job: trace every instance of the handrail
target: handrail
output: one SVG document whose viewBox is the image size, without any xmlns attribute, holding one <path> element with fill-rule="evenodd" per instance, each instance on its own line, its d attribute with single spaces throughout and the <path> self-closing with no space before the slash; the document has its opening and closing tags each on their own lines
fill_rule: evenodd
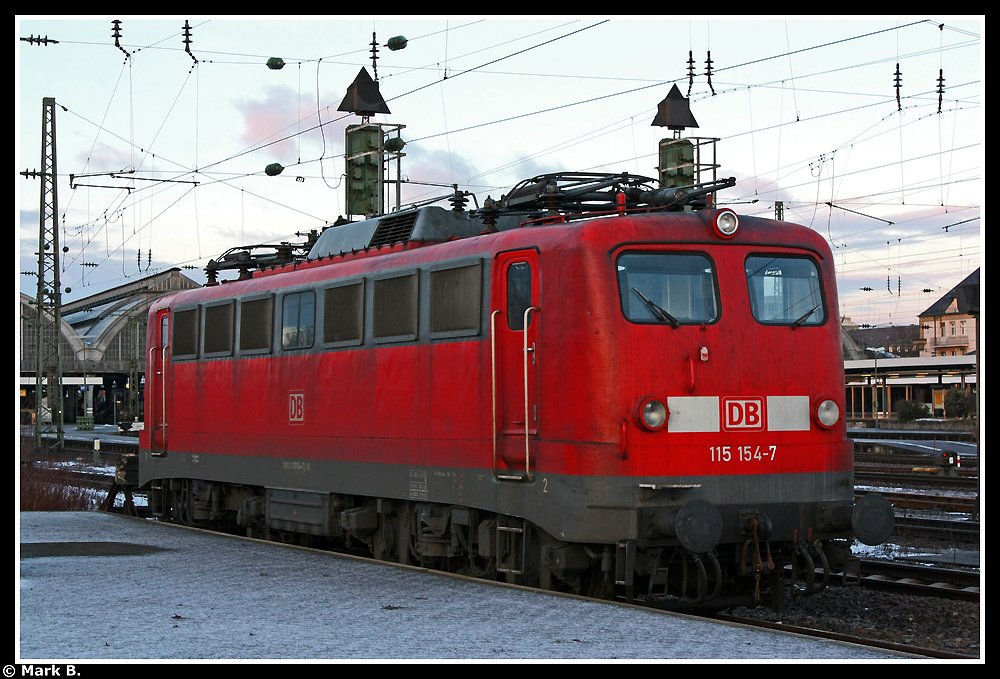
<svg viewBox="0 0 1000 679">
<path fill-rule="evenodd" d="M 491 376 L 492 398 L 492 444 L 493 466 L 494 474 L 497 470 L 497 390 L 496 367 L 496 326 L 495 322 L 496 316 L 502 312 L 498 309 L 491 312 L 490 323 L 491 345 Z"/>
<path fill-rule="evenodd" d="M 157 347 L 154 346 L 149 349 L 148 353 L 147 366 L 147 370 L 151 371 L 151 375 L 155 375 L 154 365 L 153 360 L 153 355 Z M 152 450 L 154 442 L 151 436 L 150 446 Z M 151 386 L 151 392 L 156 387 Z M 162 403 L 162 396 L 161 401 Z M 162 376 L 162 370 L 161 373 Z M 162 377 L 161 380 L 162 383 Z"/>
<path fill-rule="evenodd" d="M 538 307 L 530 306 L 524 310 L 523 325 L 523 364 L 524 386 L 525 433 L 525 475 L 530 477 L 530 456 L 529 439 L 530 435 L 529 404 L 528 361 L 529 351 L 535 352 L 534 342 L 529 350 L 528 344 L 528 334 L 529 318 L 531 311 L 539 311 Z"/>
<path fill-rule="evenodd" d="M 160 426 L 162 430 L 161 440 L 164 453 L 166 450 L 167 419 L 166 414 L 166 367 L 166 355 L 167 347 L 166 345 L 161 348 L 161 378 L 160 382 L 161 386 L 161 421 Z"/>
</svg>

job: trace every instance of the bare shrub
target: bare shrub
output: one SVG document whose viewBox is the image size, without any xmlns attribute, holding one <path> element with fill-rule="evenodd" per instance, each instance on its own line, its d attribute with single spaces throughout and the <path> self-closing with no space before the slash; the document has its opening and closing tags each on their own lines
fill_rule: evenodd
<svg viewBox="0 0 1000 679">
<path fill-rule="evenodd" d="M 73 480 L 72 475 L 63 470 L 39 467 L 29 464 L 22 464 L 20 471 L 20 511 L 77 511 L 94 509 L 96 505 L 95 489 L 81 487 Z"/>
</svg>

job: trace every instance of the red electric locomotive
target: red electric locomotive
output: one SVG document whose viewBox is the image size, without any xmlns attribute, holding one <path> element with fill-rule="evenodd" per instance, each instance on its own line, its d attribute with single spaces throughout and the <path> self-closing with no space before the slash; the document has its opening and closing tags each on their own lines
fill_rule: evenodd
<svg viewBox="0 0 1000 679">
<path fill-rule="evenodd" d="M 361 544 L 379 558 L 582 593 L 652 597 L 680 605 L 718 607 L 792 587 L 815 592 L 825 584 L 821 575 L 850 559 L 852 538 L 878 545 L 893 529 L 892 507 L 877 495 L 854 499 L 852 445 L 842 416 L 845 391 L 833 257 L 823 238 L 805 227 L 714 208 L 714 193 L 735 180 L 665 190 L 643 176 L 578 174 L 537 176 L 480 209 L 420 207 L 327 228 L 300 259 L 251 271 L 252 253 L 240 250 L 216 264 L 244 268 L 239 280 L 174 294 L 155 303 L 149 316 L 145 430 L 140 441 L 140 484 L 149 486 L 151 509 L 157 517 L 199 525 L 227 525 L 273 539 Z"/>
</svg>

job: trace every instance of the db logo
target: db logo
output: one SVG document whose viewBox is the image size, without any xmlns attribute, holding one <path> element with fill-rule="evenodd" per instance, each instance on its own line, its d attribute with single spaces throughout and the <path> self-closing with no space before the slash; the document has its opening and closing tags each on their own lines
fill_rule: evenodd
<svg viewBox="0 0 1000 679">
<path fill-rule="evenodd" d="M 288 421 L 291 423 L 304 423 L 304 392 L 290 392 L 288 404 Z"/>
<path fill-rule="evenodd" d="M 723 430 L 753 430 L 762 431 L 764 427 L 764 404 L 762 398 L 722 398 L 723 416 Z"/>
</svg>

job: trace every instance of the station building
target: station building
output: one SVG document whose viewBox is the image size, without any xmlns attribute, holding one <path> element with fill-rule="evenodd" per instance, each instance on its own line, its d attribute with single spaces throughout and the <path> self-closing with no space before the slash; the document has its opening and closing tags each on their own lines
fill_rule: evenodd
<svg viewBox="0 0 1000 679">
<path fill-rule="evenodd" d="M 142 419 L 142 387 L 144 383 L 146 320 L 150 305 L 158 298 L 180 290 L 201 287 L 198 283 L 186 276 L 176 267 L 147 277 L 62 305 L 62 317 L 59 322 L 59 339 L 62 364 L 63 421 L 70 424 L 92 416 L 92 423 L 114 423 Z M 19 318 L 20 424 L 32 424 L 35 417 L 50 418 L 44 405 L 41 413 L 37 412 L 35 395 L 38 316 L 34 298 L 21 293 Z"/>
<path fill-rule="evenodd" d="M 978 284 L 981 270 L 977 269 L 918 316 L 918 325 L 869 328 L 860 328 L 845 322 L 842 328 L 845 363 L 847 418 L 864 423 L 892 418 L 894 405 L 903 399 L 923 404 L 934 417 L 948 417 L 944 398 L 949 390 L 958 388 L 974 398 L 979 377 L 978 366 L 980 289 Z"/>
</svg>

